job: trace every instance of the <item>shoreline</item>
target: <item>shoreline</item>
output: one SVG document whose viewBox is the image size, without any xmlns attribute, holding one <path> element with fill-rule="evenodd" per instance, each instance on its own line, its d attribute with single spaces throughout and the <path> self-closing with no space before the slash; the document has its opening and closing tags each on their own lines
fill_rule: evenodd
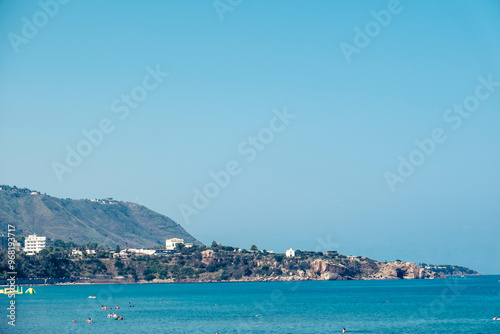
<svg viewBox="0 0 500 334">
<path fill-rule="evenodd" d="M 378 279 L 370 278 L 355 278 L 349 277 L 349 278 L 337 280 L 311 279 L 258 279 L 218 281 L 215 280 L 211 281 L 197 280 L 187 281 L 173 281 L 172 279 L 162 280 L 157 279 L 150 281 L 143 280 L 134 282 L 119 279 L 100 282 L 66 282 L 46 284 L 25 284 L 19 285 L 24 287 L 37 286 L 62 286 L 85 285 L 123 285 L 146 284 L 181 284 L 204 283 L 242 283 L 265 282 L 302 282 L 309 281 L 307 282 L 320 281 L 386 281 L 390 280 L 394 281 L 413 280 L 431 280 L 428 278 L 382 278 Z M 495 275 L 469 274 L 471 275 L 450 275 L 434 278 L 437 279 L 447 279 L 452 277 L 471 276 L 497 276 Z M 0 285 L 0 287 L 9 287 L 9 285 Z"/>
</svg>

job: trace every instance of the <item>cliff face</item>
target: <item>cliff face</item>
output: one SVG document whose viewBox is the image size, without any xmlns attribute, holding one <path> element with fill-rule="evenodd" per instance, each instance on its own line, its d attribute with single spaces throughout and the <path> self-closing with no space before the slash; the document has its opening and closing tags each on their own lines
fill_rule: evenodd
<svg viewBox="0 0 500 334">
<path fill-rule="evenodd" d="M 22 253 L 17 254 L 16 269 L 19 278 L 47 277 L 56 278 L 67 278 L 92 277 L 95 283 L 104 283 L 103 278 L 109 283 L 122 283 L 126 280 L 156 282 L 202 282 L 281 281 L 344 280 L 381 279 L 416 279 L 440 277 L 439 275 L 424 269 L 411 262 L 397 262 L 384 263 L 363 257 L 348 257 L 338 254 L 327 254 L 312 252 L 300 252 L 299 256 L 288 258 L 281 254 L 241 251 L 232 247 L 213 247 L 197 246 L 181 248 L 177 253 L 166 256 L 156 256 L 138 255 L 132 252 L 122 251 L 119 260 L 109 251 L 100 251 L 96 254 L 71 255 L 72 246 L 60 246 L 32 257 Z M 8 268 L 8 252 L 0 249 L 0 268 Z"/>
<path fill-rule="evenodd" d="M 333 263 L 332 261 L 317 259 L 310 262 L 310 270 L 298 270 L 296 279 L 328 280 L 363 279 L 415 279 L 436 278 L 441 277 L 440 275 L 422 268 L 411 262 L 390 262 L 385 264 L 380 262 L 372 261 L 363 261 L 363 259 L 352 260 L 347 263 Z"/>
<path fill-rule="evenodd" d="M 377 266 L 366 262 L 356 261 L 351 261 L 338 263 L 327 260 L 317 259 L 310 262 L 311 269 L 305 271 L 303 277 L 320 280 L 331 280 L 354 279 L 374 273 L 377 271 Z"/>
<path fill-rule="evenodd" d="M 308 252 L 301 252 L 300 256 L 289 258 L 276 254 L 250 253 L 244 254 L 223 251 L 219 248 L 201 250 L 198 257 L 199 265 L 194 262 L 194 267 L 201 265 L 208 269 L 195 279 L 188 279 L 184 281 L 216 281 L 220 280 L 241 281 L 291 281 L 314 280 L 342 280 L 365 279 L 418 279 L 443 277 L 438 274 L 420 267 L 414 263 L 397 261 L 384 263 L 364 257 L 348 257 L 338 254 L 327 254 Z"/>
<path fill-rule="evenodd" d="M 441 276 L 418 266 L 414 263 L 408 262 L 402 262 L 398 261 L 396 262 L 390 262 L 386 264 L 381 267 L 379 273 L 376 274 L 375 277 L 379 276 L 379 278 L 384 279 L 395 279 L 399 278 L 406 279 L 415 279 L 436 278 Z"/>
</svg>

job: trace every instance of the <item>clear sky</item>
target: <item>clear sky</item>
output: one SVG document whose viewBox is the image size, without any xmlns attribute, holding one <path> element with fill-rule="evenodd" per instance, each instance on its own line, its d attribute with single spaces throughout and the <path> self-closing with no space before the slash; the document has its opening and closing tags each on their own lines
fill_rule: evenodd
<svg viewBox="0 0 500 334">
<path fill-rule="evenodd" d="M 25 187 L 63 198 L 113 198 L 142 204 L 175 220 L 206 245 L 213 240 L 230 245 L 281 251 L 286 249 L 329 250 L 381 259 L 465 265 L 486 273 L 499 273 L 500 165 L 500 5 L 498 1 L 237 1 L 40 1 L 0 1 L 0 183 Z M 212 181 L 211 171 L 219 176 L 218 184 Z"/>
</svg>

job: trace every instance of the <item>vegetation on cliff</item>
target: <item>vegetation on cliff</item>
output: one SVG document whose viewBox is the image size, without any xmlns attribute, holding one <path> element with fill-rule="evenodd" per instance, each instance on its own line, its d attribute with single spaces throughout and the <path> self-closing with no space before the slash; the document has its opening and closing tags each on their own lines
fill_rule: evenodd
<svg viewBox="0 0 500 334">
<path fill-rule="evenodd" d="M 420 263 L 419 266 L 420 266 L 427 269 L 442 275 L 449 276 L 473 275 L 479 275 L 479 273 L 478 272 L 468 268 L 462 266 L 454 265 L 438 265 L 432 264 Z"/>
<path fill-rule="evenodd" d="M 28 256 L 23 252 L 16 253 L 16 269 L 18 278 L 59 278 L 72 279 L 91 278 L 126 279 L 136 281 L 202 282 L 223 281 L 320 280 L 424 278 L 439 277 L 439 275 L 408 262 L 399 261 L 384 263 L 363 257 L 349 257 L 333 252 L 324 253 L 320 252 L 296 251 L 296 257 L 287 257 L 283 254 L 277 254 L 259 250 L 250 251 L 229 246 L 223 246 L 214 242 L 211 248 L 197 244 L 190 248 L 179 246 L 174 254 L 161 256 L 151 255 L 137 255 L 123 251 L 119 254 L 125 258 L 116 257 L 114 250 L 100 249 L 94 254 L 71 255 L 73 248 L 78 247 L 74 243 L 56 240 L 53 247 L 43 250 L 38 255 Z M 7 269 L 7 260 L 6 251 L 0 251 L 0 271 L 5 279 Z M 83 246 L 79 249 L 97 248 L 96 242 Z"/>
<path fill-rule="evenodd" d="M 178 224 L 169 218 L 138 204 L 122 201 L 116 201 L 111 198 L 95 200 L 81 199 L 77 200 L 56 198 L 29 189 L 0 185 L 0 229 L 6 232 L 8 223 L 16 227 L 16 234 L 22 234 L 26 235 L 34 233 L 54 239 L 68 240 L 80 244 L 91 242 L 96 242 L 100 245 L 113 247 L 117 244 L 127 244 L 131 247 L 146 247 L 163 246 L 166 239 L 176 237 L 183 238 L 185 242 L 201 244 Z"/>
</svg>

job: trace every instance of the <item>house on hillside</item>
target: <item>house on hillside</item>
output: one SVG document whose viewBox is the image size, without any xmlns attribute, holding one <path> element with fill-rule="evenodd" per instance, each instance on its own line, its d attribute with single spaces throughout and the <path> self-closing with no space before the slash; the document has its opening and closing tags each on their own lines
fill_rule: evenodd
<svg viewBox="0 0 500 334">
<path fill-rule="evenodd" d="M 77 249 L 72 249 L 71 257 L 72 256 L 76 257 L 79 256 L 83 256 L 83 252 Z"/>
<path fill-rule="evenodd" d="M 153 255 L 155 254 L 155 250 L 153 249 L 128 249 L 128 251 L 137 255 Z"/>
<path fill-rule="evenodd" d="M 176 238 L 166 239 L 166 250 L 175 250 L 177 244 L 184 244 L 184 239 Z"/>
<path fill-rule="evenodd" d="M 118 253 L 115 252 L 113 255 L 113 258 L 129 258 L 131 256 L 131 252 L 130 252 L 126 250 L 122 250 Z"/>
<path fill-rule="evenodd" d="M 295 252 L 291 247 L 290 249 L 286 251 L 285 255 L 287 256 L 285 257 L 295 257 Z"/>
</svg>

